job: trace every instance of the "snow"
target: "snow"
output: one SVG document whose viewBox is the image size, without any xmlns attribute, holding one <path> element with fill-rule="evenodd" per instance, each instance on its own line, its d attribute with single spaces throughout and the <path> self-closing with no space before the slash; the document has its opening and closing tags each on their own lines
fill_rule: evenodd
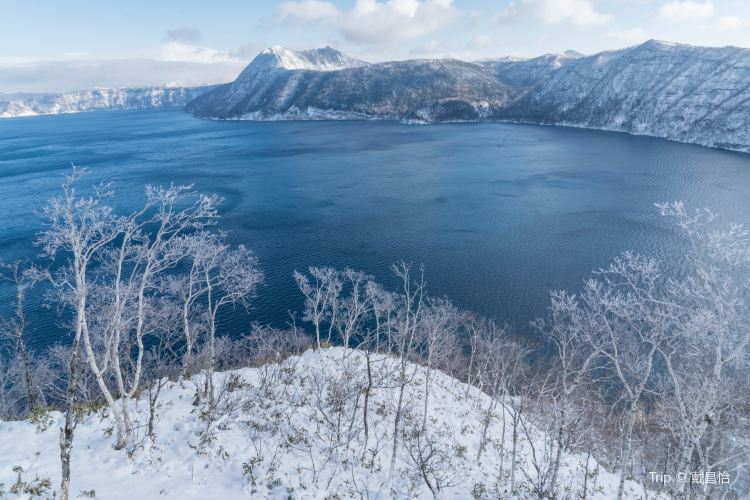
<svg viewBox="0 0 750 500">
<path fill-rule="evenodd" d="M 55 94 L 42 94 L 4 102 L 0 102 L 0 118 L 7 118 L 54 114 L 74 113 L 98 110 L 117 110 L 163 108 L 181 107 L 191 100 L 205 92 L 212 90 L 215 86 L 197 87 L 171 87 L 137 88 L 118 88 L 114 89 L 98 88 L 90 90 Z"/>
<path fill-rule="evenodd" d="M 289 70 L 335 71 L 347 68 L 361 66 L 367 63 L 353 59 L 338 51 L 329 47 L 302 51 L 296 51 L 280 46 L 274 46 L 262 52 L 259 56 L 269 56 L 275 59 L 276 67 Z"/>
<path fill-rule="evenodd" d="M 750 152 L 749 124 L 750 94 L 750 50 L 731 47 L 716 48 L 691 46 L 652 40 L 637 46 L 585 56 L 572 50 L 521 61 L 513 58 L 491 59 L 470 63 L 447 60 L 414 60 L 366 65 L 330 48 L 298 52 L 276 47 L 263 52 L 242 72 L 236 81 L 199 97 L 185 109 L 197 116 L 218 119 L 338 119 L 348 113 L 408 122 L 499 121 L 560 125 L 623 132 L 746 152 Z M 460 104 L 450 107 L 442 106 L 449 101 Z M 482 102 L 492 103 L 489 107 L 478 106 Z"/>
<path fill-rule="evenodd" d="M 149 411 L 146 399 L 139 400 L 134 417 L 137 445 L 130 450 L 114 451 L 112 438 L 104 431 L 112 422 L 104 409 L 87 414 L 75 431 L 71 496 L 94 490 L 97 498 L 122 499 L 164 497 L 180 499 L 231 498 L 324 498 L 335 493 L 342 497 L 359 497 L 357 490 L 371 498 L 428 498 L 432 496 L 401 446 L 393 475 L 389 480 L 390 444 L 396 395 L 394 380 L 373 391 L 370 407 L 368 451 L 364 451 L 361 404 L 351 427 L 352 441 L 332 448 L 334 429 L 324 417 L 336 415 L 332 403 L 337 389 L 346 390 L 363 377 L 365 357 L 360 351 L 334 348 L 307 352 L 279 363 L 215 374 L 217 387 L 229 380 L 233 381 L 224 403 L 229 410 L 214 424 L 215 440 L 208 448 L 199 446 L 205 424 L 200 417 L 200 407 L 193 405 L 197 387 L 203 387 L 203 375 L 168 383 L 162 392 L 153 442 L 144 435 L 143 427 Z M 504 444 L 498 418 L 490 429 L 491 442 L 480 461 L 476 459 L 480 429 L 479 406 L 487 407 L 489 396 L 438 371 L 430 400 L 429 432 L 445 459 L 444 470 L 453 485 L 443 491 L 445 498 L 469 499 L 482 485 L 488 498 L 509 497 L 507 479 L 500 479 L 500 443 L 510 450 L 510 434 L 506 428 Z M 50 478 L 54 488 L 60 481 L 58 440 L 61 415 L 53 411 L 47 429 L 39 429 L 31 422 L 0 422 L 0 480 L 8 491 L 18 478 L 13 466 L 23 467 L 23 479 Z M 560 472 L 562 497 L 582 491 L 585 457 L 567 454 Z M 616 495 L 617 477 L 601 468 L 592 458 L 588 465 L 590 498 L 612 498 Z M 407 388 L 405 430 L 421 422 L 424 368 L 414 367 L 416 375 Z M 529 445 L 522 440 L 519 455 L 519 482 L 533 474 Z M 391 357 L 373 356 L 373 365 L 383 369 L 396 362 Z M 642 492 L 641 487 L 628 481 L 626 493 L 632 495 Z M 344 433 L 350 432 L 347 410 L 343 411 Z M 519 497 L 533 496 L 523 485 Z M 373 459 L 373 448 L 381 449 Z M 509 459 L 505 457 L 506 474 Z"/>
</svg>

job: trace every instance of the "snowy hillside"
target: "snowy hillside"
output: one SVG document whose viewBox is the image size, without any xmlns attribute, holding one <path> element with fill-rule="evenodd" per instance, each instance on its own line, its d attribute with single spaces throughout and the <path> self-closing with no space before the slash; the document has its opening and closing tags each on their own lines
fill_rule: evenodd
<svg viewBox="0 0 750 500">
<path fill-rule="evenodd" d="M 251 67 L 255 70 L 270 70 L 275 69 L 296 70 L 334 71 L 347 68 L 363 66 L 368 63 L 349 57 L 341 52 L 329 47 L 300 51 L 296 51 L 279 46 L 275 46 L 261 52 L 251 63 Z"/>
<path fill-rule="evenodd" d="M 512 92 L 494 76 L 478 65 L 455 60 L 419 60 L 382 63 L 343 68 L 337 71 L 290 70 L 277 62 L 282 60 L 275 56 L 271 71 L 266 61 L 272 56 L 266 51 L 258 56 L 240 75 L 234 82 L 221 86 L 189 103 L 186 110 L 200 117 L 224 119 L 278 119 L 375 118 L 428 121 L 487 119 L 487 112 L 504 104 Z"/>
<path fill-rule="evenodd" d="M 57 94 L 44 94 L 20 96 L 8 96 L 7 100 L 0 99 L 0 118 L 81 112 L 97 110 L 112 110 L 166 108 L 180 108 L 199 95 L 214 88 L 212 85 L 204 87 L 144 88 L 96 89 L 92 90 Z"/>
<path fill-rule="evenodd" d="M 636 47 L 576 59 L 562 66 L 514 102 L 502 115 L 510 119 L 537 123 L 570 125 L 648 135 L 681 141 L 750 152 L 750 50 L 733 47 L 717 48 L 696 47 L 652 40 Z"/>
<path fill-rule="evenodd" d="M 376 381 L 369 397 L 369 413 L 364 417 L 362 387 L 366 387 L 365 355 L 360 351 L 333 348 L 306 352 L 285 362 L 215 374 L 220 417 L 207 429 L 200 396 L 204 381 L 201 375 L 165 385 L 155 410 L 153 438 L 145 432 L 149 417 L 148 394 L 143 394 L 132 417 L 139 434 L 132 449 L 115 451 L 110 433 L 112 423 L 105 410 L 92 411 L 78 424 L 73 451 L 72 494 L 107 499 L 156 498 L 301 498 L 429 498 L 431 489 L 447 498 L 508 498 L 510 475 L 514 473 L 519 497 L 534 497 L 537 467 L 547 457 L 543 443 L 545 436 L 524 420 L 519 423 L 515 473 L 511 470 L 513 418 L 510 399 L 499 404 L 488 430 L 488 444 L 478 459 L 483 410 L 491 406 L 490 397 L 437 371 L 431 374 L 434 383 L 428 400 L 428 430 L 423 432 L 425 369 L 410 364 L 402 433 L 393 471 L 390 464 L 395 400 L 397 396 L 396 358 L 373 355 L 371 360 Z M 7 493 L 18 481 L 43 488 L 46 477 L 56 486 L 59 482 L 59 413 L 53 413 L 36 422 L 0 422 L 0 480 Z M 603 469 L 589 456 L 565 455 L 559 473 L 559 498 L 578 498 L 586 484 L 587 498 L 614 498 L 619 478 Z M 625 494 L 630 498 L 642 492 L 642 487 L 628 481 Z"/>
<path fill-rule="evenodd" d="M 507 58 L 469 63 L 453 60 L 418 60 L 355 66 L 346 56 L 330 49 L 318 61 L 315 51 L 297 53 L 279 48 L 270 49 L 260 54 L 242 73 L 235 82 L 221 86 L 189 103 L 186 109 L 197 116 L 218 119 L 392 119 L 413 122 L 472 121 L 504 121 L 562 125 L 620 131 L 742 151 L 750 151 L 750 50 L 732 47 L 708 48 L 652 41 L 634 47 L 587 56 L 571 51 L 524 60 Z"/>
<path fill-rule="evenodd" d="M 575 51 L 567 51 L 559 54 L 547 54 L 530 59 L 516 59 L 507 57 L 498 59 L 478 61 L 478 63 L 492 72 L 504 83 L 516 89 L 525 89 L 530 88 L 547 78 L 552 72 L 583 56 Z"/>
</svg>

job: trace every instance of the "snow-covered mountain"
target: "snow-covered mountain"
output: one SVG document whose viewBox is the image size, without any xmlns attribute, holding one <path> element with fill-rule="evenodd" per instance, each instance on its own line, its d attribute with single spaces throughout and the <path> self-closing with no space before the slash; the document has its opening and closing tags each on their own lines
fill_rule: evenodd
<svg viewBox="0 0 750 500">
<path fill-rule="evenodd" d="M 533 87 L 521 92 L 511 105 L 502 111 L 501 116 L 508 119 L 537 123 L 569 125 L 634 133 L 711 146 L 750 152 L 750 50 L 735 47 L 709 48 L 652 41 L 635 47 L 575 59 L 564 64 Z"/>
<path fill-rule="evenodd" d="M 415 365 L 406 366 L 410 377 L 405 396 L 403 437 L 391 472 L 391 447 L 395 401 L 398 397 L 396 359 L 376 354 L 370 360 L 387 379 L 379 379 L 369 396 L 369 412 L 365 417 L 358 387 L 366 381 L 365 356 L 361 351 L 334 348 L 305 352 L 279 363 L 215 374 L 215 386 L 221 395 L 221 417 L 207 430 L 200 400 L 204 374 L 168 383 L 161 390 L 158 404 L 148 404 L 153 392 L 144 391 L 132 415 L 137 443 L 129 450 L 114 450 L 110 434 L 112 419 L 106 410 L 89 409 L 76 428 L 72 459 L 72 491 L 76 496 L 112 499 L 153 498 L 199 499 L 212 498 L 450 498 L 454 499 L 537 498 L 534 487 L 541 461 L 550 460 L 543 445 L 548 438 L 524 418 L 516 448 L 512 446 L 512 418 L 503 402 L 496 410 L 485 436 L 488 444 L 480 454 L 478 450 L 490 397 L 440 372 L 431 372 L 433 383 L 430 399 L 429 432 L 421 431 L 425 369 Z M 59 412 L 36 416 L 35 421 L 3 422 L 0 426 L 0 480 L 8 493 L 18 481 L 43 489 L 48 479 L 52 488 L 59 484 Z M 566 452 L 560 461 L 558 498 L 615 498 L 619 477 L 605 470 L 593 458 Z M 509 492 L 511 455 L 516 457 L 516 496 Z M 643 487 L 627 480 L 625 492 L 628 499 L 643 493 Z M 149 422 L 154 425 L 151 437 L 145 433 Z M 361 423 L 367 417 L 367 431 Z M 648 496 L 660 498 L 655 491 Z"/>
<path fill-rule="evenodd" d="M 274 47 L 261 52 L 232 83 L 208 87 L 176 88 L 105 89 L 59 94 L 0 96 L 0 117 L 79 112 L 97 109 L 127 109 L 181 107 L 199 117 L 218 119 L 279 120 L 291 119 L 388 119 L 412 122 L 471 121 L 505 121 L 573 126 L 627 132 L 722 148 L 750 152 L 750 50 L 734 47 L 710 48 L 651 41 L 634 47 L 587 56 L 571 51 L 529 59 L 505 58 L 468 62 L 453 60 L 417 60 L 367 64 L 329 47 L 303 51 Z"/>
<path fill-rule="evenodd" d="M 347 68 L 363 66 L 368 63 L 350 57 L 339 51 L 329 47 L 301 51 L 297 51 L 277 46 L 262 51 L 251 63 L 247 69 L 255 72 L 272 70 L 276 69 L 293 70 L 335 71 Z"/>
<path fill-rule="evenodd" d="M 532 87 L 548 77 L 550 73 L 584 55 L 570 50 L 557 54 L 547 54 L 530 59 L 517 59 L 509 57 L 483 60 L 477 62 L 493 73 L 504 83 L 516 89 L 526 89 Z"/>
<path fill-rule="evenodd" d="M 201 94 L 215 88 L 215 86 L 203 87 L 178 87 L 101 89 L 56 94 L 14 95 L 0 96 L 0 118 L 53 114 L 85 112 L 95 110 L 115 110 L 181 107 Z"/>
<path fill-rule="evenodd" d="M 276 48 L 265 51 L 256 57 L 234 82 L 220 86 L 189 103 L 186 109 L 197 116 L 221 119 L 309 119 L 332 118 L 380 118 L 424 121 L 473 120 L 488 118 L 488 112 L 507 103 L 512 91 L 480 65 L 454 60 L 417 60 L 368 64 L 353 60 L 332 49 L 321 49 L 317 51 L 295 52 Z M 312 69 L 318 65 L 326 69 Z"/>
<path fill-rule="evenodd" d="M 453 60 L 416 60 L 365 65 L 331 49 L 302 52 L 294 52 L 279 48 L 269 49 L 258 56 L 234 82 L 220 86 L 189 103 L 186 109 L 197 116 L 218 119 L 390 119 L 431 122 L 458 120 L 491 120 L 565 125 L 628 132 L 711 146 L 750 152 L 750 50 L 732 47 L 710 48 L 667 43 L 652 40 L 639 46 L 587 56 L 571 51 L 525 60 L 508 58 L 470 63 Z"/>
</svg>

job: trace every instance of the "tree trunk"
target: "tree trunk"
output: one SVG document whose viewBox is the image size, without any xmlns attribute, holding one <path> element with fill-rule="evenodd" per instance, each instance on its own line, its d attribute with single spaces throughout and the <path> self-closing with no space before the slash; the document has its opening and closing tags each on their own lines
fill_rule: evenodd
<svg viewBox="0 0 750 500">
<path fill-rule="evenodd" d="M 122 413 L 118 407 L 117 403 L 107 385 L 102 372 L 97 363 L 89 337 L 86 321 L 82 322 L 82 335 L 87 356 L 88 364 L 109 407 L 115 424 L 116 436 L 115 450 L 123 449 L 127 444 L 127 430 Z"/>
<path fill-rule="evenodd" d="M 620 470 L 620 476 L 617 499 L 622 500 L 624 492 L 624 486 L 627 469 L 627 464 L 630 457 L 630 450 L 632 442 L 632 435 L 635 419 L 635 411 L 636 413 L 635 403 L 633 403 L 629 411 L 628 421 L 626 425 L 626 429 L 623 438 L 623 443 L 619 466 Z"/>
<path fill-rule="evenodd" d="M 24 380 L 26 388 L 27 398 L 26 406 L 28 411 L 32 410 L 36 405 L 36 400 L 35 393 L 31 371 L 31 366 L 30 357 L 24 343 L 22 330 L 18 332 L 18 348 L 21 355 L 24 367 Z"/>
<path fill-rule="evenodd" d="M 395 464 L 398 445 L 398 437 L 404 393 L 405 391 L 405 375 L 402 368 L 401 378 L 396 413 L 394 421 L 394 430 L 392 452 L 390 467 L 389 476 L 392 477 Z"/>
<path fill-rule="evenodd" d="M 511 493 L 515 494 L 515 484 L 516 462 L 517 449 L 518 433 L 518 420 L 517 416 L 514 416 L 513 421 L 512 441 L 511 466 Z"/>
<path fill-rule="evenodd" d="M 479 447 L 476 460 L 479 461 L 486 445 L 488 428 L 491 422 L 492 414 L 496 406 L 496 397 L 493 395 L 483 420 L 483 425 L 480 440 Z"/>
<path fill-rule="evenodd" d="M 425 381 L 425 392 L 424 409 L 422 427 L 422 432 L 424 433 L 426 429 L 428 410 L 429 412 L 429 400 L 431 384 L 431 370 L 428 364 Z"/>
<path fill-rule="evenodd" d="M 366 452 L 368 443 L 369 433 L 368 414 L 369 398 L 372 387 L 371 352 L 365 352 L 366 359 L 367 377 L 367 384 L 365 390 L 363 406 L 363 417 L 364 439 L 364 452 Z"/>
<path fill-rule="evenodd" d="M 61 429 L 60 441 L 61 475 L 60 500 L 69 500 L 70 496 L 71 466 L 71 451 L 73 446 L 74 432 L 76 424 L 74 412 L 75 408 L 76 391 L 78 382 L 78 352 L 83 326 L 85 310 L 85 294 L 79 294 L 77 313 L 76 332 L 72 343 L 68 374 L 68 381 L 66 389 L 64 425 Z M 85 289 L 79 278 L 78 283 L 79 290 Z"/>
<path fill-rule="evenodd" d="M 182 369 L 183 375 L 187 374 L 190 369 L 191 357 L 193 345 L 190 329 L 189 320 L 189 301 L 184 301 L 182 314 L 183 318 L 183 327 L 186 343 L 185 351 L 182 362 L 183 366 Z"/>
<path fill-rule="evenodd" d="M 584 478 L 583 487 L 582 497 L 581 498 L 585 499 L 588 495 L 587 488 L 588 490 L 588 468 L 591 455 L 591 451 L 590 448 L 587 452 L 587 456 L 585 464 Z"/>
<path fill-rule="evenodd" d="M 553 464 L 553 470 L 550 485 L 550 493 L 554 495 L 556 487 L 557 480 L 561 458 L 562 452 L 564 431 L 565 411 L 561 410 L 560 416 L 561 420 L 558 428 L 557 447 L 555 458 Z"/>
</svg>

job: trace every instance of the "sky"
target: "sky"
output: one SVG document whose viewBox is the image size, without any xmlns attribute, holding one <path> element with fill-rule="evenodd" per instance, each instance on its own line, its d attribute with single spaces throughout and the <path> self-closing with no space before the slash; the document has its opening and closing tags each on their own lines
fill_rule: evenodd
<svg viewBox="0 0 750 500">
<path fill-rule="evenodd" d="M 546 53 L 574 50 L 587 54 L 634 45 L 652 38 L 696 45 L 750 47 L 750 0 L 293 0 L 271 1 L 249 0 L 129 0 L 125 2 L 82 0 L 0 0 L 0 93 L 29 92 L 59 92 L 100 87 L 207 84 L 231 81 L 259 51 L 276 44 L 295 49 L 331 46 L 358 58 L 373 62 L 424 57 L 454 57 L 468 60 L 503 56 L 532 57 Z"/>
</svg>

